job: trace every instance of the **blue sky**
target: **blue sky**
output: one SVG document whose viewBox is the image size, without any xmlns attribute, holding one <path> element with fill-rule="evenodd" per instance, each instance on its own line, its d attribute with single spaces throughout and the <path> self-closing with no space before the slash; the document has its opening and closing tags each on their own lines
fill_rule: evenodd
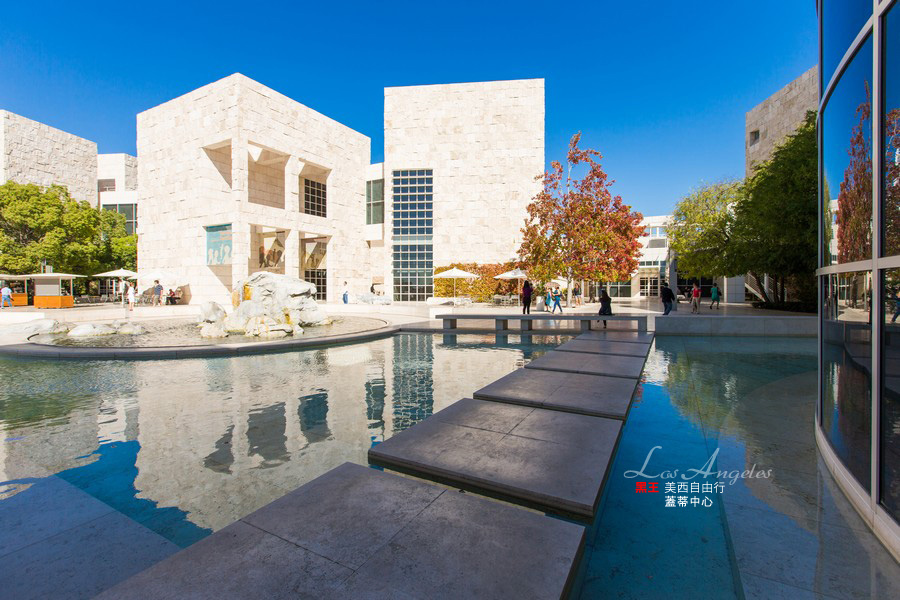
<svg viewBox="0 0 900 600">
<path fill-rule="evenodd" d="M 816 63 L 817 39 L 815 4 L 812 0 L 709 0 L 632 2 L 600 0 L 592 2 L 371 2 L 151 2 L 82 2 L 6 3 L 0 27 L 0 107 L 98 142 L 100 152 L 135 152 L 135 114 L 233 72 L 240 72 L 371 137 L 373 162 L 382 160 L 383 86 L 542 77 L 546 79 L 546 159 L 562 159 L 570 135 L 582 130 L 584 144 L 601 151 L 616 192 L 643 214 L 662 214 L 699 183 L 744 176 L 744 113 Z"/>
</svg>

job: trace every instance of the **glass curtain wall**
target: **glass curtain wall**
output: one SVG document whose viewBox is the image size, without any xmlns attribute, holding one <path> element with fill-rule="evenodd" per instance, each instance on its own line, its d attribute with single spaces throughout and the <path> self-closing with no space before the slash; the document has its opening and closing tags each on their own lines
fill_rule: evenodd
<svg viewBox="0 0 900 600">
<path fill-rule="evenodd" d="M 820 221 L 819 275 L 820 287 L 820 399 L 818 421 L 820 431 L 843 468 L 871 498 L 871 505 L 900 523 L 900 345 L 900 200 L 900 36 L 900 9 L 895 1 L 819 0 L 821 101 L 819 109 Z"/>
</svg>

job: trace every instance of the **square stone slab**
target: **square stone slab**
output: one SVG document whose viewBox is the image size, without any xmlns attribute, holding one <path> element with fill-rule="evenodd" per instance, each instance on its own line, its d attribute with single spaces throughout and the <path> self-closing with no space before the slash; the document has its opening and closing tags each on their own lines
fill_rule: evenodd
<svg viewBox="0 0 900 600">
<path fill-rule="evenodd" d="M 633 342 L 649 344 L 653 341 L 654 334 L 645 332 L 610 330 L 595 330 L 582 333 L 575 339 L 612 341 L 623 342 Z"/>
<path fill-rule="evenodd" d="M 605 355 L 571 352 L 562 352 L 553 350 L 526 364 L 524 368 L 551 370 L 575 373 L 632 378 L 636 379 L 640 377 L 645 361 L 644 357 Z"/>
<path fill-rule="evenodd" d="M 519 369 L 473 393 L 476 399 L 504 402 L 554 410 L 559 410 L 595 416 L 624 419 L 627 414 L 636 385 L 637 379 L 567 373 L 537 369 Z"/>
<path fill-rule="evenodd" d="M 494 493 L 506 499 L 539 507 L 543 510 L 589 518 L 593 517 L 622 426 L 619 420 L 471 399 L 464 399 L 369 450 L 369 460 L 380 465 L 408 471 L 447 482 L 455 486 Z M 485 411 L 491 415 L 505 414 L 507 419 L 484 420 Z"/>
<path fill-rule="evenodd" d="M 631 356 L 646 357 L 649 353 L 650 347 L 650 343 L 643 343 L 625 342 L 601 340 L 588 340 L 576 338 L 567 342 L 556 348 L 559 351 Z"/>
<path fill-rule="evenodd" d="M 233 598 L 562 598 L 568 591 L 586 534 L 581 526 L 443 488 L 428 483 L 346 463 L 101 595 L 100 599 Z"/>
</svg>

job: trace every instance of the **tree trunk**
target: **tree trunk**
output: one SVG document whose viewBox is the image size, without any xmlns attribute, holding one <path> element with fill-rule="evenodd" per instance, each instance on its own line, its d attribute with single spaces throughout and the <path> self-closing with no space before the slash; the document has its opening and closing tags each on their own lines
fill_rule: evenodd
<svg viewBox="0 0 900 600">
<path fill-rule="evenodd" d="M 753 278 L 756 283 L 759 290 L 763 297 L 763 301 L 766 303 L 771 303 L 764 285 L 759 275 L 755 272 L 751 270 L 750 274 Z"/>
</svg>

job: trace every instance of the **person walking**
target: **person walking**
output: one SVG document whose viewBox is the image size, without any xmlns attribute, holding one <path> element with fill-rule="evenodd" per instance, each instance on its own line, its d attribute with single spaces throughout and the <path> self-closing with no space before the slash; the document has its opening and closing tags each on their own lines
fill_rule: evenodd
<svg viewBox="0 0 900 600">
<path fill-rule="evenodd" d="M 660 292 L 660 296 L 664 309 L 663 315 L 669 315 L 673 307 L 676 297 L 673 291 L 666 282 L 663 282 Z"/>
<path fill-rule="evenodd" d="M 155 280 L 153 290 L 153 295 L 152 304 L 160 307 L 162 303 L 161 300 L 163 290 L 163 286 L 160 284 L 159 280 Z"/>
<path fill-rule="evenodd" d="M 691 291 L 691 296 L 692 314 L 698 314 L 699 312 L 701 290 L 698 283 L 695 282 Z"/>
<path fill-rule="evenodd" d="M 711 290 L 711 302 L 709 307 L 710 311 L 715 303 L 717 311 L 720 307 L 720 295 L 719 290 L 716 283 L 713 283 Z"/>
<path fill-rule="evenodd" d="M 599 299 L 600 303 L 599 315 L 612 315 L 613 313 L 611 307 L 611 298 L 604 288 L 601 288 L 600 293 Z M 607 321 L 603 319 L 603 324 L 604 328 L 607 328 Z"/>
<path fill-rule="evenodd" d="M 581 298 L 581 291 L 580 287 L 577 283 L 573 288 L 574 303 L 576 307 L 582 305 Z"/>
<path fill-rule="evenodd" d="M 348 282 L 344 281 L 343 285 L 343 289 L 342 298 L 343 304 L 348 304 L 349 302 L 349 291 Z"/>
<path fill-rule="evenodd" d="M 6 307 L 12 308 L 12 290 L 7 283 L 4 282 L 2 288 L 0 288 L 0 310 Z"/>
<path fill-rule="evenodd" d="M 525 280 L 523 284 L 522 290 L 522 294 L 523 314 L 530 314 L 530 307 L 533 289 L 529 281 Z"/>
<path fill-rule="evenodd" d="M 134 310 L 135 300 L 135 285 L 130 283 L 126 285 L 126 290 L 125 297 L 127 298 L 128 308 L 130 312 Z"/>
<path fill-rule="evenodd" d="M 897 319 L 900 314 L 900 288 L 897 288 L 892 295 L 893 300 L 895 304 L 893 315 L 890 323 L 895 323 Z"/>
<path fill-rule="evenodd" d="M 553 304 L 552 308 L 551 313 L 555 313 L 558 307 L 561 315 L 563 311 L 561 305 L 561 293 L 558 285 L 553 289 L 552 296 Z"/>
<path fill-rule="evenodd" d="M 552 291 L 548 286 L 545 299 L 545 310 L 546 312 L 550 312 L 552 305 Z"/>
</svg>

